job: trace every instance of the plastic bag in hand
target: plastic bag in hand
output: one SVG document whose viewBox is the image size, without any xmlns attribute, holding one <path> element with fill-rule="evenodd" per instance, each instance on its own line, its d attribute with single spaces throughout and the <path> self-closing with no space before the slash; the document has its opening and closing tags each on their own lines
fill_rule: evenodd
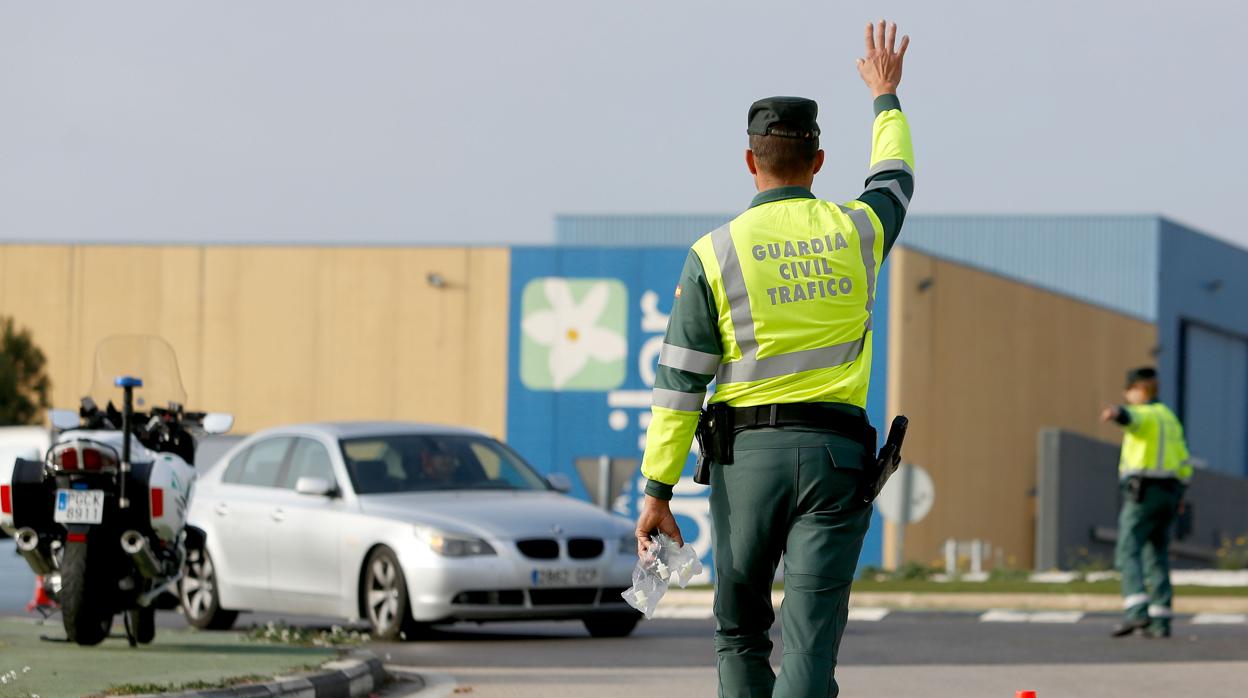
<svg viewBox="0 0 1248 698">
<path fill-rule="evenodd" d="M 690 545 L 681 545 L 669 536 L 660 533 L 652 537 L 646 554 L 640 558 L 633 572 L 633 585 L 621 595 L 625 600 L 648 618 L 652 617 L 662 596 L 666 593 L 669 583 L 674 583 L 683 588 L 689 584 L 693 577 L 702 572 L 702 565 L 695 549 Z"/>
</svg>

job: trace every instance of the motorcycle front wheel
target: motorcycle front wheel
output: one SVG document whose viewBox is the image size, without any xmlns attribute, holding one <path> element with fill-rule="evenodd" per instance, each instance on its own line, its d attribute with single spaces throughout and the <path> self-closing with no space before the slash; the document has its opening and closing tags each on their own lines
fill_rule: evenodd
<svg viewBox="0 0 1248 698">
<path fill-rule="evenodd" d="M 133 647 L 137 644 L 150 644 L 154 639 L 156 631 L 155 624 L 155 609 L 150 607 L 146 608 L 141 607 L 125 611 L 125 620 L 127 637 Z"/>
<path fill-rule="evenodd" d="M 113 613 L 108 609 L 109 601 L 105 595 L 109 582 L 107 563 L 99 544 L 89 534 L 85 541 L 66 543 L 61 566 L 61 583 L 60 599 L 64 627 L 69 641 L 84 646 L 97 645 L 109 636 L 113 622 Z"/>
</svg>

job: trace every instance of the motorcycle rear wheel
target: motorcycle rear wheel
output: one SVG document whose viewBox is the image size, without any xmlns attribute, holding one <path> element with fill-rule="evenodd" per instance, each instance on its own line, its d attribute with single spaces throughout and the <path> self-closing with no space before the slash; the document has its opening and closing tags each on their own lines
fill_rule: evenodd
<svg viewBox="0 0 1248 698">
<path fill-rule="evenodd" d="M 113 621 L 113 613 L 107 609 L 110 601 L 105 595 L 108 585 L 107 562 L 97 544 L 89 535 L 85 542 L 70 542 L 66 544 L 61 565 L 61 583 L 60 599 L 64 627 L 69 641 L 84 646 L 97 645 L 109 636 Z"/>
</svg>

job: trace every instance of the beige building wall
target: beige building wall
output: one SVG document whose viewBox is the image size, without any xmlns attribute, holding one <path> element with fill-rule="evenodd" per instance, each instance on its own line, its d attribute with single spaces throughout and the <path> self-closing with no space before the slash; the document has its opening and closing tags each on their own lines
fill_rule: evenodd
<svg viewBox="0 0 1248 698">
<path fill-rule="evenodd" d="M 0 245 L 0 313 L 29 328 L 48 358 L 55 406 L 74 407 L 91 383 L 93 349 L 99 340 L 112 334 L 157 334 L 170 342 L 177 354 L 190 408 L 233 412 L 238 434 L 299 420 L 388 419 L 427 421 L 475 427 L 505 437 L 510 253 L 502 248 L 382 248 Z M 431 272 L 446 280 L 441 289 L 428 283 Z"/>
<path fill-rule="evenodd" d="M 1120 439 L 1118 428 L 1099 422 L 1100 408 L 1120 400 L 1126 369 L 1151 362 L 1158 332 L 1151 324 L 997 276 L 900 248 L 891 260 L 888 410 L 889 414 L 906 414 L 911 420 L 904 451 L 905 460 L 926 468 L 935 482 L 935 504 L 927 518 L 906 528 L 904 558 L 925 563 L 941 559 L 945 539 L 980 539 L 1001 547 L 1016 566 L 1029 567 L 1034 557 L 1037 430 L 1047 426 L 1061 427 L 1108 441 Z M 892 526 L 885 526 L 885 564 L 898 564 Z"/>
</svg>

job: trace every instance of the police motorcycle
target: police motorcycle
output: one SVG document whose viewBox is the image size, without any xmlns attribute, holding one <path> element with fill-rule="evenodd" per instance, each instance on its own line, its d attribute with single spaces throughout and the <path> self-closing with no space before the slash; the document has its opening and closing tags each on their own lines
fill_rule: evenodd
<svg viewBox="0 0 1248 698">
<path fill-rule="evenodd" d="M 196 477 L 194 465 L 195 434 L 224 434 L 232 425 L 232 415 L 188 411 L 173 349 L 162 339 L 150 336 L 118 336 L 103 340 L 96 349 L 93 383 L 78 412 L 50 410 L 53 433 L 52 444 L 42 461 L 0 456 L 0 524 L 14 536 L 18 549 L 36 575 L 42 576 L 50 596 L 59 603 L 68 640 L 81 645 L 96 645 L 108 637 L 116 614 L 123 613 L 126 636 L 131 646 L 149 643 L 155 638 L 155 610 L 178 608 L 177 586 L 185 562 L 203 551 L 204 533 L 186 525 L 188 503 Z"/>
</svg>

